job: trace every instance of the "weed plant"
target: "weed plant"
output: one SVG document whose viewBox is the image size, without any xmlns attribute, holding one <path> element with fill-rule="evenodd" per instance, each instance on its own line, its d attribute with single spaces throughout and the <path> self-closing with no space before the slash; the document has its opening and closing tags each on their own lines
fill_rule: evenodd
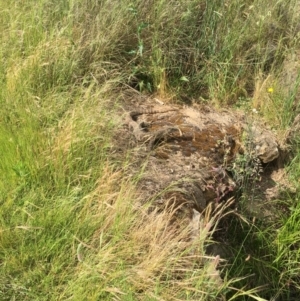
<svg viewBox="0 0 300 301">
<path fill-rule="evenodd" d="M 254 107 L 278 129 L 286 130 L 299 110 L 297 99 L 298 80 L 288 93 L 279 93 L 280 77 L 283 62 L 287 55 L 299 51 L 299 6 L 297 0 L 209 1 L 194 0 L 176 1 L 157 0 L 153 1 L 24 0 L 8 1 L 0 0 L 0 105 L 0 300 L 7 300 L 295 300 L 292 296 L 299 296 L 299 193 L 285 197 L 290 210 L 270 225 L 245 223 L 233 219 L 230 229 L 234 251 L 234 259 L 229 267 L 218 263 L 218 258 L 206 258 L 204 251 L 223 214 L 223 209 L 211 214 L 201 229 L 202 239 L 195 244 L 183 243 L 184 233 L 166 230 L 172 215 L 172 211 L 149 215 L 144 207 L 138 207 L 133 182 L 126 174 L 126 156 L 123 162 L 116 162 L 109 156 L 116 127 L 120 122 L 116 109 L 121 90 L 129 86 L 144 93 L 155 93 L 164 99 L 206 101 L 218 105 L 236 104 L 242 99 L 247 107 Z M 293 182 L 299 185 L 299 147 L 295 145 L 295 157 L 288 169 Z M 224 280 L 212 277 L 218 267 L 223 270 Z M 250 253 L 252 260 L 245 260 Z"/>
</svg>

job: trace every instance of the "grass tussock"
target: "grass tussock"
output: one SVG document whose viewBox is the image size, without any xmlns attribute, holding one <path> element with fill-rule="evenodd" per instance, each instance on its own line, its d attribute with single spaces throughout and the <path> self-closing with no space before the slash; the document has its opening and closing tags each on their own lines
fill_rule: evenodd
<svg viewBox="0 0 300 301">
<path fill-rule="evenodd" d="M 165 99 L 187 102 L 193 100 L 219 105 L 235 105 L 248 111 L 254 109 L 276 129 L 284 134 L 299 111 L 299 72 L 289 64 L 299 51 L 299 6 L 297 0 L 273 1 L 180 1 L 62 1 L 0 1 L 0 80 L 0 293 L 1 300 L 261 300 L 294 300 L 299 294 L 299 177 L 299 142 L 297 136 L 293 142 L 293 158 L 287 169 L 291 180 L 296 188 L 295 193 L 286 193 L 284 201 L 280 200 L 278 216 L 270 223 L 237 218 L 237 214 L 226 215 L 223 207 L 207 213 L 196 242 L 185 239 L 192 229 L 171 227 L 174 213 L 171 208 L 162 212 L 149 212 L 146 206 L 138 205 L 134 182 L 126 174 L 127 157 L 117 163 L 112 157 L 112 137 L 120 120 L 116 113 L 121 89 L 129 86 L 143 93 L 154 93 Z M 205 250 L 223 219 L 230 237 L 231 260 L 225 264 L 219 257 L 207 257 Z"/>
</svg>

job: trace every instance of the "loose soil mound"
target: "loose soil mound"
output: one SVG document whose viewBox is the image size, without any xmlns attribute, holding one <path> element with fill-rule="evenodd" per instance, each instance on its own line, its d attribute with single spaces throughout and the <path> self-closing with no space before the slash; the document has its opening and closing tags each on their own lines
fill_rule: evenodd
<svg viewBox="0 0 300 301">
<path fill-rule="evenodd" d="M 246 183 L 256 186 L 259 199 L 259 210 L 251 210 L 261 212 L 261 204 L 271 198 L 278 197 L 277 184 L 273 179 L 273 172 L 278 173 L 278 165 L 274 163 L 280 155 L 280 150 L 275 133 L 260 122 L 255 115 L 249 116 L 235 110 L 218 110 L 205 106 L 195 106 L 163 105 L 152 99 L 127 106 L 123 126 L 118 136 L 118 144 L 121 152 L 125 143 L 133 152 L 135 164 L 132 164 L 131 169 L 132 174 L 138 173 L 142 164 L 146 164 L 138 186 L 145 202 L 151 200 L 153 206 L 172 206 L 178 209 L 178 217 L 191 221 L 196 211 L 201 212 L 211 203 L 217 204 L 237 194 Z M 253 201 L 250 206 L 258 206 Z"/>
</svg>

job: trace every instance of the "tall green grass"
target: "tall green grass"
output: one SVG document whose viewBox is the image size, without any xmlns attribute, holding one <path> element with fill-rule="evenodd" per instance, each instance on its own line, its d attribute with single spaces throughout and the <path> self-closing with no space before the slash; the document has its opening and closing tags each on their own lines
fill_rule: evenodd
<svg viewBox="0 0 300 301">
<path fill-rule="evenodd" d="M 204 248 L 209 242 L 213 231 L 202 224 L 202 239 L 195 244 L 183 243 L 185 232 L 179 233 L 167 227 L 173 213 L 169 211 L 156 215 L 147 213 L 145 208 L 137 206 L 134 184 L 126 175 L 126 157 L 123 162 L 115 162 L 110 155 L 115 127 L 121 122 L 116 110 L 122 90 L 129 86 L 147 93 L 155 93 L 164 98 L 184 101 L 193 99 L 212 102 L 217 105 L 240 104 L 251 107 L 259 103 L 260 113 L 276 125 L 279 116 L 286 130 L 299 108 L 296 99 L 297 83 L 290 94 L 279 94 L 280 86 L 271 96 L 266 90 L 276 83 L 286 54 L 298 49 L 296 1 L 202 1 L 97 1 L 6 1 L 0 0 L 0 91 L 0 294 L 1 300 L 121 300 L 242 300 L 278 297 L 289 301 L 299 290 L 298 284 L 299 238 L 297 224 L 299 217 L 298 194 L 285 197 L 290 210 L 276 218 L 275 224 L 245 224 L 233 218 L 231 227 L 234 258 L 228 267 L 222 267 L 217 258 L 205 259 Z M 295 146 L 295 157 L 289 167 L 289 174 L 297 185 L 299 176 L 299 147 Z M 222 215 L 218 212 L 208 218 L 207 223 L 218 223 Z M 220 285 L 218 277 L 212 277 L 216 272 L 216 267 L 220 267 L 224 281 Z M 269 111 L 269 107 L 277 107 L 276 111 Z M 252 259 L 244 261 L 250 253 Z"/>
</svg>

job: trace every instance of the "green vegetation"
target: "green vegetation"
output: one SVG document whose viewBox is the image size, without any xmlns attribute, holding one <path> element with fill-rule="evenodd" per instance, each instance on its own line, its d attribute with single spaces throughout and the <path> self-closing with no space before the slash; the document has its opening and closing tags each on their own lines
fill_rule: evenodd
<svg viewBox="0 0 300 301">
<path fill-rule="evenodd" d="M 297 73 L 292 86 L 287 86 L 282 78 L 285 58 L 299 54 L 300 46 L 299 24 L 300 8 L 297 0 L 248 0 L 220 1 L 184 0 L 127 1 L 105 0 L 101 1 L 79 0 L 22 0 L 8 1 L 0 0 L 0 157 L 0 300 L 245 300 L 296 300 L 300 293 L 300 229 L 300 193 L 286 194 L 284 203 L 277 203 L 279 215 L 270 223 L 233 217 L 228 226 L 231 238 L 232 260 L 222 269 L 223 285 L 207 275 L 214 269 L 209 261 L 203 261 L 205 244 L 209 242 L 215 229 L 203 226 L 201 238 L 197 246 L 182 242 L 182 236 L 165 230 L 173 212 L 166 212 L 162 215 L 148 214 L 146 208 L 136 208 L 135 182 L 126 175 L 127 157 L 117 162 L 109 156 L 116 127 L 120 122 L 115 112 L 125 89 L 129 86 L 143 93 L 155 93 L 164 98 L 185 102 L 192 99 L 218 106 L 229 105 L 238 106 L 246 110 L 254 108 L 283 135 L 300 109 L 297 94 L 300 79 Z M 292 182 L 299 189 L 300 167 L 299 139 L 293 146 L 293 158 L 286 168 Z M 224 208 L 208 216 L 208 225 L 221 220 Z"/>
</svg>

